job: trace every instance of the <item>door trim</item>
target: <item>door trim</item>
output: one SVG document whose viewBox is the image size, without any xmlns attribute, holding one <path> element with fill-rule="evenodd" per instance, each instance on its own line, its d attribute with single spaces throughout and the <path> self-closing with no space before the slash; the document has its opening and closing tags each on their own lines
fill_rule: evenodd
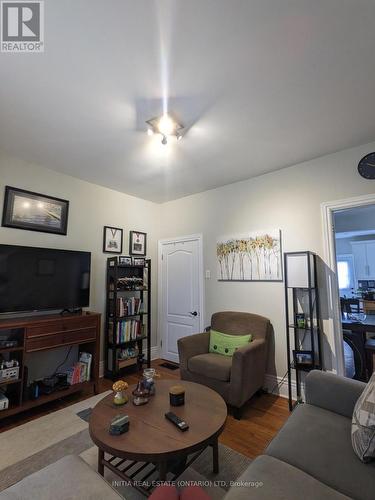
<svg viewBox="0 0 375 500">
<path fill-rule="evenodd" d="M 327 327 L 327 335 L 333 354 L 332 359 L 334 371 L 339 375 L 344 376 L 345 372 L 344 358 L 343 339 L 339 301 L 339 292 L 337 280 L 337 271 L 336 254 L 333 217 L 333 213 L 338 210 L 358 207 L 375 204 L 375 194 L 366 195 L 328 202 L 321 203 L 322 226 L 323 236 L 324 260 L 333 274 L 327 273 L 327 288 L 328 292 L 327 297 L 329 300 L 329 308 L 331 312 Z"/>
<path fill-rule="evenodd" d="M 200 332 L 204 332 L 205 310 L 205 294 L 203 274 L 203 234 L 194 234 L 192 235 L 183 236 L 172 238 L 162 239 L 158 240 L 158 313 L 157 344 L 160 349 L 160 356 L 162 357 L 163 353 L 163 349 L 161 345 L 162 337 L 162 322 L 161 311 L 163 311 L 162 269 L 162 248 L 164 244 L 177 243 L 189 241 L 198 241 L 198 265 L 199 279 L 198 279 L 200 299 L 200 315 L 199 320 Z"/>
</svg>

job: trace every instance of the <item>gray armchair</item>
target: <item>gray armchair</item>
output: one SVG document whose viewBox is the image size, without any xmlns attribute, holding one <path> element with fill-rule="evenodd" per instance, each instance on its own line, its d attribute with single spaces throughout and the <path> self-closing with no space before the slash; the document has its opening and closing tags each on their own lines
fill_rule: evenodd
<svg viewBox="0 0 375 500">
<path fill-rule="evenodd" d="M 272 328 L 270 321 L 266 318 L 255 314 L 228 311 L 213 314 L 211 320 L 212 329 L 232 335 L 252 334 L 254 340 L 246 346 L 240 348 L 230 357 L 214 353 L 209 353 L 209 332 L 192 335 L 178 340 L 178 345 L 180 364 L 181 379 L 203 384 L 213 389 L 221 395 L 227 403 L 233 407 L 235 417 L 240 419 L 242 406 L 263 386 L 266 369 L 267 355 L 269 338 Z"/>
</svg>

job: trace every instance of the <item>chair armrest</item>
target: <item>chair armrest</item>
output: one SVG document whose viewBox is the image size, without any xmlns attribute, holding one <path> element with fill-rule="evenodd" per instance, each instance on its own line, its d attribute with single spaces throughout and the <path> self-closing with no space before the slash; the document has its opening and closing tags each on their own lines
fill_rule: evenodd
<svg viewBox="0 0 375 500">
<path fill-rule="evenodd" d="M 244 346 L 240 347 L 235 351 L 233 356 L 232 371 L 232 378 L 238 378 L 238 376 L 242 376 L 244 372 L 249 369 L 253 370 L 254 364 L 255 359 L 265 351 L 266 347 L 266 343 L 264 339 L 257 339 Z"/>
<path fill-rule="evenodd" d="M 209 333 L 200 333 L 192 335 L 179 339 L 177 343 L 179 355 L 180 367 L 186 370 L 188 369 L 187 365 L 188 359 L 196 355 L 208 353 L 209 349 L 209 341 L 210 337 Z"/>
<path fill-rule="evenodd" d="M 265 339 L 255 339 L 247 345 L 236 350 L 233 356 L 230 384 L 231 385 L 230 396 L 230 404 L 240 407 L 245 402 L 259 389 L 261 388 L 264 380 L 266 366 L 267 350 L 267 343 Z"/>
<path fill-rule="evenodd" d="M 315 370 L 310 372 L 306 378 L 305 389 L 307 403 L 333 412 L 351 418 L 352 416 L 355 404 L 365 387 L 365 383 L 355 380 L 335 375 L 336 374 Z"/>
</svg>

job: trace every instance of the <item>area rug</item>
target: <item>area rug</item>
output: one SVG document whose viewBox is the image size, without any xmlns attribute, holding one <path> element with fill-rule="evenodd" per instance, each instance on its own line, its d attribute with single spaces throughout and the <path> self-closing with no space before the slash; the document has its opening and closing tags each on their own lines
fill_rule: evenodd
<svg viewBox="0 0 375 500">
<path fill-rule="evenodd" d="M 88 422 L 91 410 L 100 399 L 106 396 L 110 392 L 106 392 L 75 404 L 0 434 L 0 449 L 10 452 L 0 454 L 0 492 L 18 481 L 69 454 L 79 455 L 96 471 L 97 465 L 97 449 L 90 438 L 88 430 Z M 219 500 L 224 496 L 232 481 L 239 477 L 250 464 L 250 459 L 223 445 L 219 444 L 219 456 L 220 470 L 219 474 L 212 474 L 212 449 L 206 449 L 200 456 L 179 478 L 179 484 L 183 485 L 188 483 L 201 484 L 213 500 Z M 115 487 L 119 493 L 129 500 L 142 500 L 144 496 L 128 485 L 121 483 L 120 478 L 106 468 L 105 479 Z"/>
</svg>

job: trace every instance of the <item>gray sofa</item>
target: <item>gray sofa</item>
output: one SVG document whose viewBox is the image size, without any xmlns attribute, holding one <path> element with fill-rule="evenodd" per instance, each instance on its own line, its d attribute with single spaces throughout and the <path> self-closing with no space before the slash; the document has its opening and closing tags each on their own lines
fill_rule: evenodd
<svg viewBox="0 0 375 500">
<path fill-rule="evenodd" d="M 350 498 L 358 500 L 375 500 L 375 462 L 363 464 L 354 453 L 351 443 L 351 417 L 355 403 L 365 386 L 363 383 L 318 371 L 312 371 L 306 379 L 306 393 L 307 403 L 297 406 L 284 426 L 266 449 L 264 454 L 255 459 L 244 473 L 237 480 L 225 496 L 225 500 L 344 500 Z M 70 500 L 74 499 L 87 500 L 114 500 L 122 498 L 107 482 L 78 457 L 70 455 L 15 484 L 0 494 L 0 500 Z"/>
<path fill-rule="evenodd" d="M 361 500 L 375 500 L 375 461 L 364 465 L 355 454 L 351 442 L 351 419 L 355 403 L 365 387 L 364 383 L 319 371 L 313 371 L 306 378 L 306 404 L 297 406 L 283 427 L 262 455 L 256 459 L 238 480 L 238 486 L 234 486 L 225 497 L 225 500 L 260 499 L 285 500 L 341 500 L 349 498 Z"/>
<path fill-rule="evenodd" d="M 49 465 L 43 469 L 34 473 L 0 493 L 0 500 L 71 500 L 75 499 L 84 500 L 124 500 L 124 498 L 120 495 L 96 472 L 79 457 L 72 455 L 67 455 L 56 462 Z"/>
</svg>

